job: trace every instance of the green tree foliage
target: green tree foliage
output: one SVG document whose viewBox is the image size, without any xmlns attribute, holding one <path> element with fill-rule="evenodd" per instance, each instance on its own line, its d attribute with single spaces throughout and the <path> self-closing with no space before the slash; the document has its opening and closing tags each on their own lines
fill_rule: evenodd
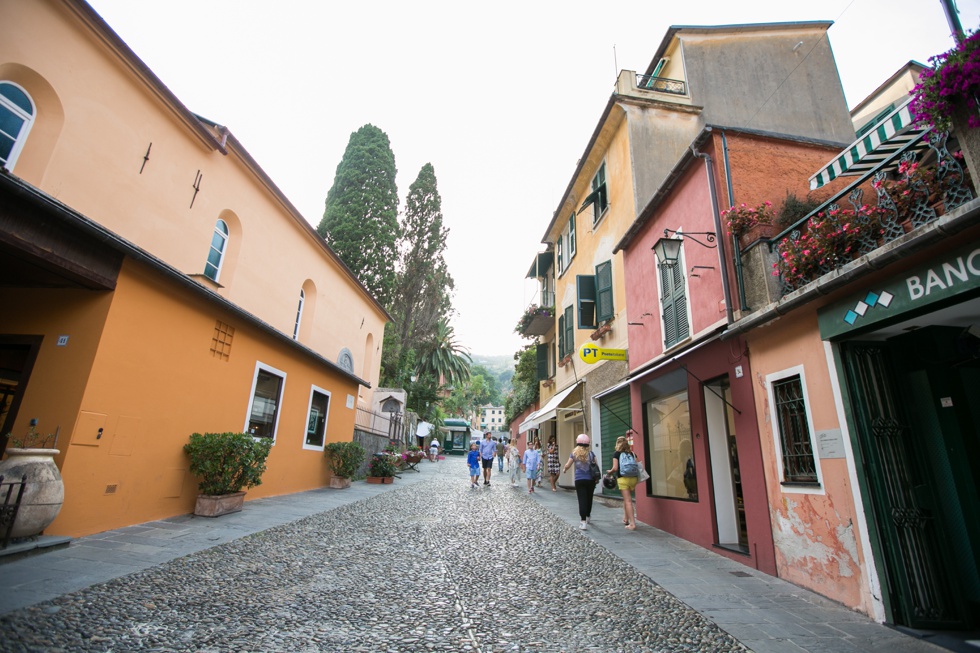
<svg viewBox="0 0 980 653">
<path fill-rule="evenodd" d="M 515 366 L 515 372 L 511 381 L 512 391 L 505 400 L 505 419 L 508 424 L 528 407 L 539 400 L 539 385 L 537 377 L 536 352 L 536 345 L 531 345 L 514 354 L 514 358 L 517 362 Z"/>
<path fill-rule="evenodd" d="M 422 344 L 416 372 L 419 376 L 430 375 L 438 379 L 443 379 L 446 385 L 453 386 L 463 383 L 469 378 L 471 357 L 465 347 L 456 342 L 453 328 L 444 321 L 440 321 L 437 326 L 435 337 Z"/>
<path fill-rule="evenodd" d="M 454 283 L 444 258 L 448 229 L 443 226 L 441 199 L 433 166 L 427 162 L 421 169 L 407 196 L 398 248 L 401 256 L 396 287 L 389 311 L 395 321 L 386 332 L 382 364 L 382 384 L 403 386 L 414 368 L 416 359 L 424 343 L 435 339 L 440 320 L 446 320 L 451 313 L 451 295 Z"/>
<path fill-rule="evenodd" d="M 502 397 L 497 376 L 491 371 L 483 366 L 479 365 L 470 365 L 471 378 L 478 376 L 482 377 L 485 390 L 476 400 L 479 407 L 489 403 L 495 406 L 501 405 Z"/>
<path fill-rule="evenodd" d="M 337 168 L 333 185 L 327 194 L 324 216 L 317 228 L 318 232 L 382 305 L 388 306 L 394 292 L 396 279 L 395 268 L 399 232 L 395 158 L 387 135 L 377 127 L 367 124 L 352 134 L 343 157 Z"/>
</svg>

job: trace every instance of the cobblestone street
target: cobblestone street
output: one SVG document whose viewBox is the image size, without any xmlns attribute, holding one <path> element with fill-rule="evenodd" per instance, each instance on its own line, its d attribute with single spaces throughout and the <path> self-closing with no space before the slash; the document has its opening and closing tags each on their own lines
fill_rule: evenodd
<svg viewBox="0 0 980 653">
<path fill-rule="evenodd" d="M 649 527 L 621 534 L 620 508 L 596 501 L 596 523 L 586 532 L 578 530 L 573 492 L 535 492 L 509 487 L 502 476 L 488 488 L 469 489 L 461 458 L 423 464 L 421 473 L 406 472 L 393 489 L 225 543 L 9 613 L 0 618 L 3 651 L 78 651 L 105 653 L 127 651 L 283 651 L 454 651 L 475 652 L 746 651 L 748 647 L 589 536 L 616 528 L 616 538 L 642 540 Z M 883 650 L 940 651 L 851 614 L 852 632 L 820 623 L 824 647 L 805 649 L 767 634 L 776 651 L 843 651 L 876 650 L 845 641 L 862 627 L 891 634 L 915 648 L 896 648 L 893 642 L 879 641 Z M 28 564 L 41 564 L 53 552 L 0 566 L 0 575 Z M 706 567 L 718 563 L 705 551 Z"/>
</svg>

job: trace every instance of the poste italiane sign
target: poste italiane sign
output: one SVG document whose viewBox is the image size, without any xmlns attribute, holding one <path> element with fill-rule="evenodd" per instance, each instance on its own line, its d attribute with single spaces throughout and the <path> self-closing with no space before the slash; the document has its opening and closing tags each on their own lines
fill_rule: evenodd
<svg viewBox="0 0 980 653">
<path fill-rule="evenodd" d="M 586 343 L 579 348 L 579 356 L 586 364 L 593 364 L 600 360 L 616 360 L 623 361 L 627 360 L 627 350 L 623 349 L 618 349 L 602 348 Z"/>
</svg>

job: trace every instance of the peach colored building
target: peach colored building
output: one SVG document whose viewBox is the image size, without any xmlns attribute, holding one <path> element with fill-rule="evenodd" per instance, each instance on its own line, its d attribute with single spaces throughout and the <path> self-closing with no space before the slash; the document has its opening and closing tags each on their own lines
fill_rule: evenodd
<svg viewBox="0 0 980 653">
<path fill-rule="evenodd" d="M 352 439 L 357 408 L 369 409 L 380 372 L 380 349 L 388 316 L 226 128 L 190 112 L 82 0 L 43 0 L 0 4 L 0 112 L 14 131 L 0 146 L 0 303 L 1 433 L 22 433 L 34 417 L 40 431 L 56 431 L 67 500 L 48 533 L 77 536 L 191 511 L 197 489 L 181 447 L 193 431 L 246 431 L 275 440 L 262 485 L 248 492 L 248 499 L 323 486 L 329 479 L 322 451 L 326 442 Z"/>
</svg>

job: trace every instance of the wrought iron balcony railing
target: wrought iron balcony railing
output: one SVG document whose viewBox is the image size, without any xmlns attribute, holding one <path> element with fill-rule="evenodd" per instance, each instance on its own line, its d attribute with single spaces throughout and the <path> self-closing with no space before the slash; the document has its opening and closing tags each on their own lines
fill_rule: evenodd
<svg viewBox="0 0 980 653">
<path fill-rule="evenodd" d="M 686 95 L 686 83 L 683 81 L 651 76 L 651 75 L 636 74 L 636 87 L 640 89 L 677 95 Z"/>
</svg>

